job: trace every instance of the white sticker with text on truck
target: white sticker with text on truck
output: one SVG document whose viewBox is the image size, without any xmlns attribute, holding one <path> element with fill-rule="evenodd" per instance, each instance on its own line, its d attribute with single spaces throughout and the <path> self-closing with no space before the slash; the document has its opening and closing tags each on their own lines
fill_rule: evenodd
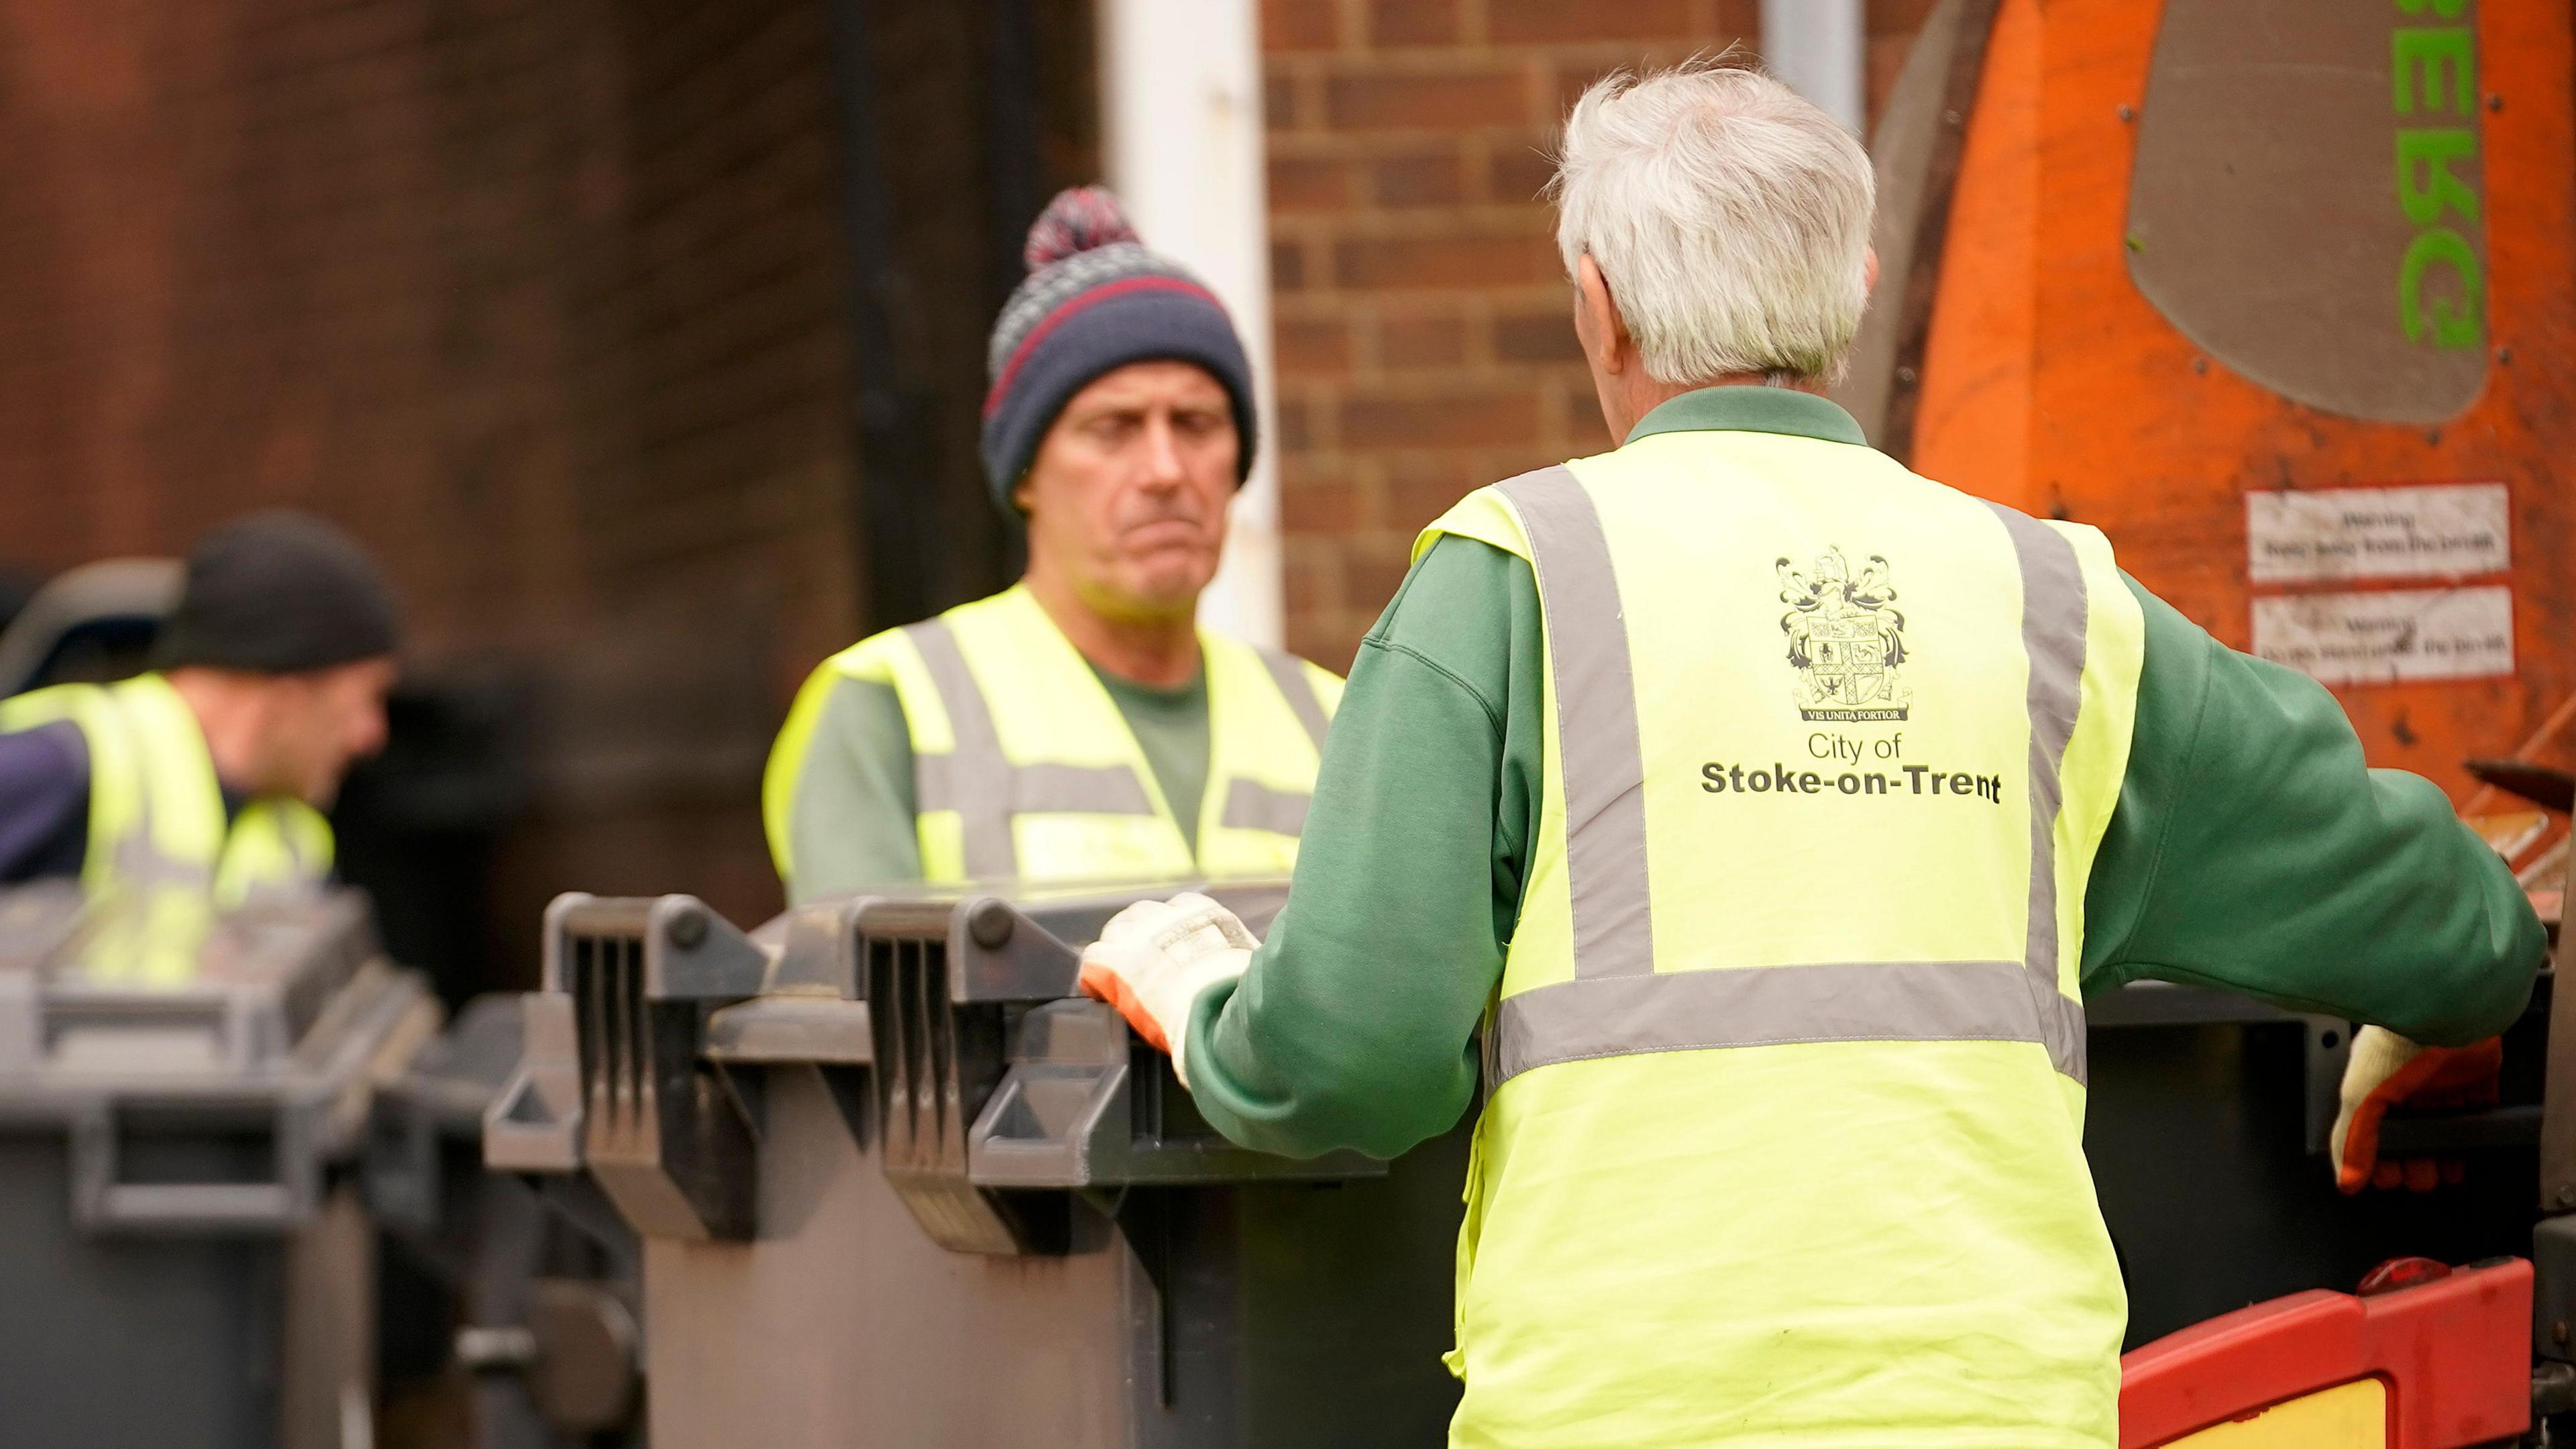
<svg viewBox="0 0 2576 1449">
<path fill-rule="evenodd" d="M 2247 491 L 2248 578 L 2255 583 L 2467 575 L 2500 572 L 2509 567 L 2509 497 L 2502 482 Z"/>
<path fill-rule="evenodd" d="M 2512 601 L 2508 587 L 2496 585 L 2448 589 L 2413 589 L 2259 597 L 2253 600 L 2253 654 L 2298 670 L 2329 685 L 2498 677 L 2513 674 Z"/>
</svg>

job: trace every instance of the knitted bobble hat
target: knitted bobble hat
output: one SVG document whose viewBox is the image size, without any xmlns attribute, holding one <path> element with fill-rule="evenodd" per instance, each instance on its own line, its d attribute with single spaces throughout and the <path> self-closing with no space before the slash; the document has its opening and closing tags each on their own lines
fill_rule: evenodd
<svg viewBox="0 0 2576 1449">
<path fill-rule="evenodd" d="M 1088 384 L 1118 367 L 1141 361 L 1174 360 L 1197 364 L 1217 380 L 1229 395 L 1239 438 L 1238 481 L 1248 474 L 1255 453 L 1256 422 L 1248 356 L 1223 305 L 1186 267 L 1144 248 L 1112 193 L 1096 186 L 1060 192 L 1033 224 L 1023 253 L 1031 272 L 1007 301 L 992 333 L 988 357 L 990 386 L 983 410 L 981 450 L 996 503 L 1008 517 L 1020 517 L 1012 496 L 1063 405 Z"/>
</svg>

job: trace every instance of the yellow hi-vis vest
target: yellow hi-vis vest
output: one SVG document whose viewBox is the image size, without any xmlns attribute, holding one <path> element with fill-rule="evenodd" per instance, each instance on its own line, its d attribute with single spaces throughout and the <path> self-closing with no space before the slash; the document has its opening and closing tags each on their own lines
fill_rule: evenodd
<svg viewBox="0 0 2576 1449">
<path fill-rule="evenodd" d="M 2085 1029 L 2078 988 L 2084 884 L 2124 776 L 2143 646 L 2143 617 L 2094 529 L 2039 521 L 1936 485 L 1865 447 L 1784 434 L 1669 432 L 1474 493 L 1424 533 L 1470 536 L 1531 560 L 1542 600 L 1548 669 L 1542 820 L 1487 1037 L 1489 1095 L 1478 1126 L 1460 1247 L 1455 1368 L 1465 1383 L 1451 1442 L 1468 1446 L 1760 1446 L 1764 1449 L 2107 1449 L 2114 1441 L 2124 1292 L 2081 1149 Z"/>
<path fill-rule="evenodd" d="M 803 687 L 772 753 L 764 783 L 764 809 L 773 856 L 782 876 L 793 876 L 787 823 L 797 774 L 833 683 L 843 677 L 893 685 L 903 708 L 915 754 L 916 820 L 924 879 L 1100 880 L 1286 875 L 1293 867 L 1326 731 L 1342 687 L 1338 677 L 1300 659 L 1201 630 L 1211 748 L 1194 855 L 1140 746 L 1097 676 L 1025 588 L 1017 586 L 920 623 L 878 634 L 825 661 Z"/>
<path fill-rule="evenodd" d="M 162 676 L 147 674 L 110 685 L 62 684 L 0 701 L 0 732 L 15 732 L 70 719 L 83 733 L 90 764 L 90 808 L 82 884 L 89 897 L 111 905 L 83 958 L 92 973 L 168 983 L 193 972 L 197 947 L 212 916 L 263 892 L 309 889 L 327 880 L 335 844 L 326 818 L 302 801 L 276 796 L 255 799 L 229 820 L 213 763 L 196 716 Z"/>
</svg>

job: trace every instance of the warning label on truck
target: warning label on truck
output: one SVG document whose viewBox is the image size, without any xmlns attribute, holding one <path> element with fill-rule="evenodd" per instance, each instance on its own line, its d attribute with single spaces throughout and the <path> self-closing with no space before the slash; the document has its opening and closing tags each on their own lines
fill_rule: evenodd
<svg viewBox="0 0 2576 1449">
<path fill-rule="evenodd" d="M 2253 490 L 2246 494 L 2249 578 L 2256 583 L 2462 575 L 2501 572 L 2509 567 L 2509 498 L 2501 482 L 2305 490 Z"/>
<path fill-rule="evenodd" d="M 2332 685 L 2505 676 L 2513 672 L 2511 590 L 2501 585 L 2464 588 L 2328 593 L 2253 599 L 2253 652 Z"/>
</svg>

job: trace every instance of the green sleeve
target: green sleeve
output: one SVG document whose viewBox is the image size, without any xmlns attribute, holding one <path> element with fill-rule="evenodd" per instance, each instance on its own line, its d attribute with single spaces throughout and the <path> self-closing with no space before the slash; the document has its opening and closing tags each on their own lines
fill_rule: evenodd
<svg viewBox="0 0 2576 1449">
<path fill-rule="evenodd" d="M 2441 791 L 2418 775 L 2365 768 L 2361 746 L 2339 704 L 2320 684 L 2283 667 L 2231 651 L 2130 580 L 2146 615 L 2146 647 L 2130 767 L 2088 886 L 2084 982 L 2088 995 L 2138 976 L 2229 989 L 2289 1007 L 2371 1021 L 2428 1044 L 2462 1044 L 2499 1031 L 2521 1012 L 2545 948 L 2542 928 L 2504 863 L 2458 819 Z"/>
<path fill-rule="evenodd" d="M 788 840 L 793 868 L 784 884 L 792 905 L 873 885 L 919 880 L 922 874 L 915 823 L 913 762 L 908 730 L 896 689 L 884 683 L 844 678 L 834 681 L 796 773 L 789 805 Z"/>
<path fill-rule="evenodd" d="M 1519 910 L 1522 862 L 1537 827 L 1539 767 L 1540 625 L 1534 579 L 1523 561 L 1477 541 L 1444 536 L 1412 571 L 1360 651 L 1331 730 L 1294 877 L 1291 901 L 1239 984 L 1203 993 L 1188 1025 L 1192 1092 L 1209 1123 L 1241 1144 L 1301 1157 L 1345 1146 L 1388 1158 L 1452 1126 L 1471 1101 L 1478 1076 L 1477 1032 Z"/>
</svg>

